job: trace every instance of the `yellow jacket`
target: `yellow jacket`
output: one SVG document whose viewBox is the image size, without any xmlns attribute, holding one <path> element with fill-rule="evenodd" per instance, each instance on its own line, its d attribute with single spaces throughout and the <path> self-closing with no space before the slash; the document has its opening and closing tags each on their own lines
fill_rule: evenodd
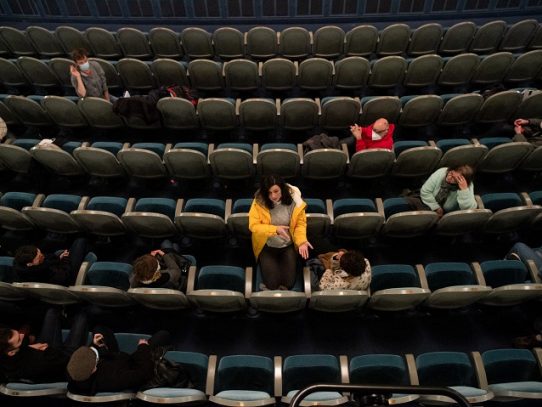
<svg viewBox="0 0 542 407">
<path fill-rule="evenodd" d="M 269 209 L 265 207 L 265 204 L 254 198 L 249 213 L 249 228 L 252 233 L 252 240 L 253 252 L 257 261 L 259 255 L 266 243 L 268 238 L 276 234 L 277 227 L 271 224 L 271 215 Z M 299 188 L 289 185 L 295 205 L 290 221 L 289 228 L 292 239 L 297 249 L 302 244 L 307 242 L 306 231 L 307 224 L 305 211 L 306 203 L 302 200 Z"/>
</svg>

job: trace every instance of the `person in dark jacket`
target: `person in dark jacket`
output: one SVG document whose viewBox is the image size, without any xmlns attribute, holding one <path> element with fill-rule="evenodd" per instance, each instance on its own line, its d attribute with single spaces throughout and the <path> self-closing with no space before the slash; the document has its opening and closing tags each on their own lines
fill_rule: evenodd
<svg viewBox="0 0 542 407">
<path fill-rule="evenodd" d="M 68 378 L 68 390 L 73 393 L 83 395 L 94 395 L 100 392 L 116 392 L 128 390 L 135 391 L 151 380 L 154 376 L 154 363 L 152 355 L 152 348 L 156 346 L 166 346 L 170 344 L 171 340 L 169 333 L 165 331 L 159 331 L 148 340 L 144 339 L 139 340 L 137 350 L 131 354 L 120 352 L 113 332 L 105 327 L 97 327 L 94 331 L 93 342 L 91 346 L 82 346 L 73 353 L 67 366 Z"/>
<path fill-rule="evenodd" d="M 519 118 L 514 121 L 514 129 L 515 135 L 512 141 L 521 142 L 529 142 L 537 147 L 542 145 L 542 119 L 525 119 Z"/>
<path fill-rule="evenodd" d="M 133 264 L 133 272 L 130 278 L 130 288 L 142 287 L 149 288 L 161 288 L 174 289 L 186 291 L 186 275 L 183 275 L 183 268 L 186 272 L 190 264 L 187 259 L 173 251 L 166 252 L 162 250 L 154 250 L 149 253 L 136 259 Z"/>
<path fill-rule="evenodd" d="M 87 340 L 88 331 L 86 314 L 82 313 L 77 314 L 74 318 L 70 332 L 65 341 L 62 341 L 61 321 L 60 310 L 55 308 L 50 308 L 46 313 L 40 333 L 36 342 L 32 340 L 28 334 L 6 327 L 0 327 L 0 371 L 8 381 L 14 382 L 45 383 L 66 381 L 66 367 L 72 353 Z"/>
<path fill-rule="evenodd" d="M 87 240 L 83 238 L 79 238 L 74 241 L 69 250 L 62 251 L 59 255 L 55 254 L 44 254 L 38 247 L 31 245 L 27 245 L 19 247 L 16 252 L 14 258 L 14 263 L 15 281 L 28 282 L 38 282 L 62 285 L 66 286 L 74 284 L 80 267 L 85 257 L 89 253 L 89 248 Z"/>
</svg>

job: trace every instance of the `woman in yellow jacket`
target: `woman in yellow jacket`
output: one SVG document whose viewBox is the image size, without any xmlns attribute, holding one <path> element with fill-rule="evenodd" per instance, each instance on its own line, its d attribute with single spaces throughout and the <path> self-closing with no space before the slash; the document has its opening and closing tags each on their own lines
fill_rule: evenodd
<svg viewBox="0 0 542 407">
<path fill-rule="evenodd" d="M 306 203 L 302 200 L 300 191 L 297 187 L 287 184 L 279 176 L 264 176 L 257 191 L 249 213 L 249 228 L 252 233 L 252 244 L 255 257 L 259 263 L 264 285 L 261 289 L 282 290 L 291 289 L 295 283 L 297 263 L 297 251 L 303 259 L 308 259 L 310 245 L 306 236 L 306 217 L 305 213 Z"/>
</svg>

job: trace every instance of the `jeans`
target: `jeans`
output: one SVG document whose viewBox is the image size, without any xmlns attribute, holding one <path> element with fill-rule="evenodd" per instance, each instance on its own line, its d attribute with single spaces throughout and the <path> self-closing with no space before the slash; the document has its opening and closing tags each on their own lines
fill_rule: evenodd
<svg viewBox="0 0 542 407">
<path fill-rule="evenodd" d="M 542 247 L 534 249 L 521 242 L 518 242 L 512 247 L 507 256 L 507 258 L 510 253 L 514 253 L 518 255 L 522 262 L 526 264 L 528 260 L 533 260 L 539 270 L 539 274 L 542 274 Z"/>
<path fill-rule="evenodd" d="M 90 250 L 89 244 L 87 238 L 76 238 L 69 249 L 69 256 L 68 256 L 70 271 L 71 279 L 72 283 L 75 283 L 79 270 L 86 256 Z"/>
<path fill-rule="evenodd" d="M 73 353 L 77 348 L 86 344 L 88 336 L 88 321 L 85 313 L 81 312 L 75 315 L 69 334 L 63 342 L 62 338 L 61 315 L 59 308 L 49 308 L 45 315 L 40 333 L 37 338 L 37 342 L 42 342 L 47 343 L 52 347 L 58 347 L 68 354 Z"/>
</svg>

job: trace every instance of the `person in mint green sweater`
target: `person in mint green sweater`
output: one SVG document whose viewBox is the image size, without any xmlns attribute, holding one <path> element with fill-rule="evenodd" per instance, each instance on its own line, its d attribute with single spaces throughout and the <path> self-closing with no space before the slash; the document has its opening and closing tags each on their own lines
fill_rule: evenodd
<svg viewBox="0 0 542 407">
<path fill-rule="evenodd" d="M 423 185 L 420 191 L 420 197 L 423 204 L 430 209 L 434 211 L 440 216 L 446 213 L 457 210 L 476 209 L 477 205 L 474 195 L 474 188 L 472 180 L 474 173 L 473 168 L 468 165 L 455 166 L 457 167 L 441 168 L 435 171 L 426 181 Z"/>
</svg>

